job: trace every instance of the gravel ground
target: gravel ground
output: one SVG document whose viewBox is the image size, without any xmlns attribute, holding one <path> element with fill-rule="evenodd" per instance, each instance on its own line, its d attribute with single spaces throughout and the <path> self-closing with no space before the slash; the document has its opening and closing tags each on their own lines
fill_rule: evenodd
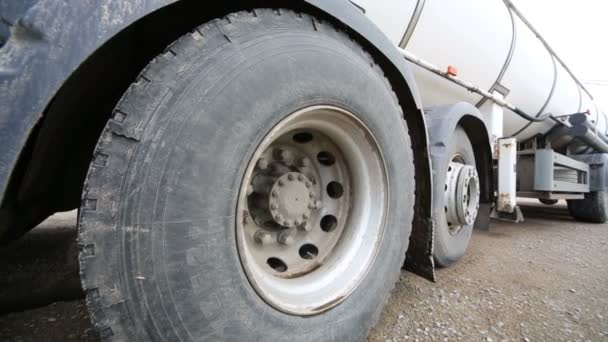
<svg viewBox="0 0 608 342">
<path fill-rule="evenodd" d="M 378 323 L 368 338 L 369 342 L 409 341 L 608 341 L 608 226 L 573 222 L 563 204 L 551 207 L 535 205 L 523 208 L 527 223 L 517 224 L 494 222 L 489 232 L 475 232 L 468 252 L 464 259 L 452 268 L 438 270 L 438 283 L 432 283 L 404 271 Z M 97 338 L 92 329 L 82 299 L 82 292 L 73 286 L 78 282 L 75 262 L 73 214 L 64 214 L 45 223 L 16 244 L 0 249 L 0 312 L 5 312 L 0 318 L 0 341 L 82 340 L 95 342 Z M 54 263 L 49 260 L 48 254 L 53 256 Z"/>
</svg>

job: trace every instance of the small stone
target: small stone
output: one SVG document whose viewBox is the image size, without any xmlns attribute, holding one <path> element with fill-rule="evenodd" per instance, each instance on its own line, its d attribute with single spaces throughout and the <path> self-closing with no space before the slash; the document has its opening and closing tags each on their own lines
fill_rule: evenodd
<svg viewBox="0 0 608 342">
<path fill-rule="evenodd" d="M 402 314 L 401 314 L 397 317 L 400 319 L 404 319 L 406 317 Z"/>
<path fill-rule="evenodd" d="M 576 291 L 577 290 L 573 289 L 568 290 L 572 293 L 576 293 Z"/>
<path fill-rule="evenodd" d="M 49 322 L 55 322 L 56 320 L 56 318 L 52 317 L 51 317 L 46 320 Z"/>
</svg>

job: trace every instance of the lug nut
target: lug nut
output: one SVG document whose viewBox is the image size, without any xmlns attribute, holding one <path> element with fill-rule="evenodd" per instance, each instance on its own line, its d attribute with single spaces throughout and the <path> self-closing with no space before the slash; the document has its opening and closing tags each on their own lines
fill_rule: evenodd
<svg viewBox="0 0 608 342">
<path fill-rule="evenodd" d="M 271 197 L 276 198 L 278 197 L 278 195 L 277 191 L 272 191 L 271 196 Z"/>
<path fill-rule="evenodd" d="M 317 200 L 316 202 L 315 200 L 314 207 L 316 209 L 317 209 L 321 208 L 322 204 L 323 203 L 319 200 Z"/>
<path fill-rule="evenodd" d="M 292 222 L 290 220 L 286 220 L 283 222 L 283 226 L 291 226 Z"/>
<path fill-rule="evenodd" d="M 257 243 L 262 244 L 267 244 L 271 242 L 272 242 L 272 238 L 271 234 L 267 232 L 262 230 L 257 230 L 254 235 L 254 239 Z"/>
<path fill-rule="evenodd" d="M 312 183 L 308 181 L 305 183 L 305 184 L 308 189 L 310 189 L 312 187 Z"/>
<path fill-rule="evenodd" d="M 298 180 L 302 182 L 303 180 L 304 182 L 304 176 L 302 175 L 298 175 Z"/>
<path fill-rule="evenodd" d="M 290 152 L 287 150 L 280 148 L 278 148 L 274 150 L 274 155 L 277 160 L 281 160 L 284 161 L 290 158 Z"/>
<path fill-rule="evenodd" d="M 297 220 L 294 221 L 295 226 L 299 226 L 303 223 L 301 221 Z"/>
<path fill-rule="evenodd" d="M 308 205 L 308 208 L 311 209 L 315 209 L 315 204 L 314 202 L 310 202 Z"/>
<path fill-rule="evenodd" d="M 288 180 L 293 181 L 295 180 L 295 176 L 294 175 L 290 173 L 289 175 L 288 173 Z"/>
<path fill-rule="evenodd" d="M 306 157 L 304 157 L 299 160 L 299 165 L 305 167 L 309 166 L 311 163 L 310 159 Z"/>
<path fill-rule="evenodd" d="M 278 183 L 279 187 L 283 187 L 285 184 L 286 183 L 282 180 L 279 180 Z"/>
<path fill-rule="evenodd" d="M 279 214 L 278 214 L 274 217 L 276 222 L 280 224 L 282 221 L 282 216 Z"/>
<path fill-rule="evenodd" d="M 303 214 L 302 216 L 303 220 L 308 220 L 309 216 L 308 214 Z"/>
<path fill-rule="evenodd" d="M 294 238 L 290 231 L 284 231 L 280 233 L 277 239 L 277 241 L 281 244 L 285 245 L 289 245 L 293 244 L 294 240 Z"/>
<path fill-rule="evenodd" d="M 278 208 L 278 204 L 276 203 L 272 203 L 271 205 L 271 209 L 273 210 L 277 210 Z"/>
<path fill-rule="evenodd" d="M 268 160 L 262 158 L 258 160 L 258 167 L 262 170 L 266 170 L 268 168 L 269 164 Z"/>
</svg>

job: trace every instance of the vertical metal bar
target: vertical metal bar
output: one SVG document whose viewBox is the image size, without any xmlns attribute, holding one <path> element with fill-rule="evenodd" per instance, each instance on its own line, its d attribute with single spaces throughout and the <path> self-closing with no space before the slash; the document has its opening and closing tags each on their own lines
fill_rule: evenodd
<svg viewBox="0 0 608 342">
<path fill-rule="evenodd" d="M 492 101 L 490 111 L 487 119 L 490 130 L 491 147 L 494 160 L 498 159 L 498 139 L 503 138 L 504 112 L 504 108 Z M 504 97 L 498 92 L 494 90 L 493 95 L 502 100 Z"/>
<path fill-rule="evenodd" d="M 498 161 L 498 186 L 497 211 L 501 212 L 512 213 L 515 211 L 517 203 L 516 196 L 516 174 L 517 152 L 517 142 L 515 138 L 505 138 L 503 139 L 499 139 L 498 146 L 498 152 L 499 156 Z"/>
</svg>

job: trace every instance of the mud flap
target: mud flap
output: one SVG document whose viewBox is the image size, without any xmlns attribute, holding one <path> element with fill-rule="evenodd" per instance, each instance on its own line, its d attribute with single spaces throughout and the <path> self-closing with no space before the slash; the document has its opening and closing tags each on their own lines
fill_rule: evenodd
<svg viewBox="0 0 608 342">
<path fill-rule="evenodd" d="M 419 158 L 416 162 L 416 175 L 425 174 L 429 175 L 428 179 L 417 179 L 416 190 L 416 202 L 414 208 L 415 211 L 409 243 L 404 265 L 405 269 L 426 279 L 434 282 L 436 280 L 433 254 L 434 238 L 434 224 L 432 220 L 431 210 L 432 202 L 432 176 L 430 160 L 427 153 L 424 154 L 425 158 Z M 425 146 L 420 146 L 414 145 L 413 149 L 428 151 L 426 143 Z"/>
<path fill-rule="evenodd" d="M 434 223 L 429 217 L 419 212 L 418 207 L 417 207 L 414 221 L 404 268 L 430 281 L 436 282 L 433 252 Z"/>
</svg>

